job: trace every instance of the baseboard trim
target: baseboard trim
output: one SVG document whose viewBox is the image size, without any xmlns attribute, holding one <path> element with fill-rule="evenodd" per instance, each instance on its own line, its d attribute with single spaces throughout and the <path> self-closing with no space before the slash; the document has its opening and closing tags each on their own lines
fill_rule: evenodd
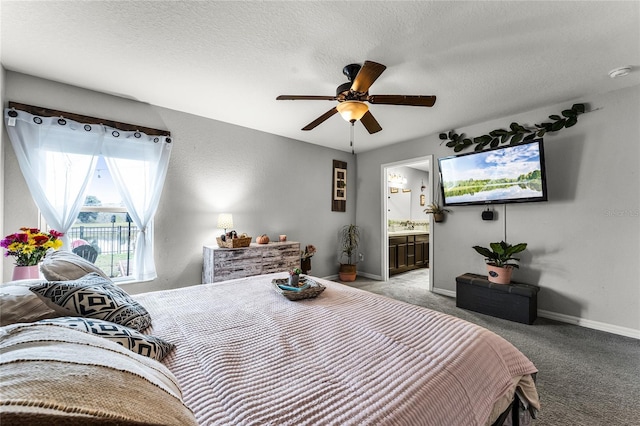
<svg viewBox="0 0 640 426">
<path fill-rule="evenodd" d="M 640 339 L 640 330 L 590 320 L 574 316 L 538 309 L 537 316 L 561 322 L 575 325 L 606 332 L 631 338 Z M 431 291 L 437 294 L 454 298 L 456 297 L 456 291 L 437 288 L 433 287 Z M 381 276 L 365 273 L 358 273 L 365 277 L 376 280 L 381 280 Z M 335 280 L 339 277 L 335 275 L 325 279 Z"/>
<path fill-rule="evenodd" d="M 330 281 L 336 281 L 339 277 L 338 273 L 330 276 L 320 277 L 321 278 Z"/>
<path fill-rule="evenodd" d="M 456 291 L 452 290 L 448 290 L 436 288 L 435 287 L 430 290 L 434 293 L 442 295 L 449 297 L 455 298 L 456 296 Z"/>
<path fill-rule="evenodd" d="M 606 332 L 631 338 L 640 339 L 640 330 L 599 322 L 564 314 L 538 309 L 537 316 L 561 322 L 575 325 Z M 436 288 L 432 288 L 432 292 L 438 294 L 455 298 L 456 294 L 456 290 L 448 290 Z"/>
<path fill-rule="evenodd" d="M 633 338 L 640 339 L 640 330 L 594 321 L 577 317 L 544 310 L 537 310 L 538 316 L 545 318 L 576 325 L 588 328 Z"/>
<path fill-rule="evenodd" d="M 381 275 L 377 275 L 364 272 L 358 272 L 358 276 L 359 275 L 366 278 L 379 281 L 382 281 L 382 277 Z"/>
<path fill-rule="evenodd" d="M 363 272 L 358 272 L 357 275 L 363 277 L 374 280 L 381 281 L 382 281 L 382 277 L 381 276 Z M 339 276 L 338 274 L 334 274 L 329 276 L 321 277 L 320 278 L 332 281 L 337 281 L 339 280 Z"/>
</svg>

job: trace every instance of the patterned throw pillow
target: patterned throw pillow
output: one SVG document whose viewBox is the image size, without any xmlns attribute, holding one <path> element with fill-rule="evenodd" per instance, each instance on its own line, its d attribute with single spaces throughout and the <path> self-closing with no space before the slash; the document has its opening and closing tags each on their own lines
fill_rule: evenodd
<svg viewBox="0 0 640 426">
<path fill-rule="evenodd" d="M 37 323 L 50 324 L 58 326 L 63 326 L 83 331 L 111 340 L 136 353 L 160 361 L 176 346 L 154 336 L 144 335 L 132 329 L 108 321 L 78 317 L 61 317 L 59 318 L 42 320 Z"/>
<path fill-rule="evenodd" d="M 50 307 L 63 315 L 100 319 L 132 328 L 138 331 L 142 331 L 151 325 L 151 318 L 146 309 L 109 280 L 95 273 L 91 273 L 74 281 L 48 282 L 30 287 L 30 290 L 43 300 Z"/>
</svg>

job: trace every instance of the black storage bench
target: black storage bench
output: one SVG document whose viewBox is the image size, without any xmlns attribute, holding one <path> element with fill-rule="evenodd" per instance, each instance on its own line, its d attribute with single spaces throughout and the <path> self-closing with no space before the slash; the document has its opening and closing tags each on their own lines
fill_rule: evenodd
<svg viewBox="0 0 640 426">
<path fill-rule="evenodd" d="M 500 318 L 527 324 L 532 324 L 537 317 L 537 295 L 539 287 L 532 285 L 513 282 L 507 285 L 491 283 L 486 276 L 469 273 L 456 277 L 456 306 L 461 308 L 478 312 Z"/>
</svg>

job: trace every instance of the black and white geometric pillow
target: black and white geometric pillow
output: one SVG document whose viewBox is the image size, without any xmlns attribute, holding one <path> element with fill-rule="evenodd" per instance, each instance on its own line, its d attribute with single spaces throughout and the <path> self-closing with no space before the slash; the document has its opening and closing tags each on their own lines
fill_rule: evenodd
<svg viewBox="0 0 640 426">
<path fill-rule="evenodd" d="M 109 280 L 95 273 L 90 273 L 81 278 L 71 281 L 47 282 L 32 286 L 30 290 L 43 300 L 50 307 L 63 315 L 100 319 L 118 324 L 141 331 L 151 326 L 151 317 L 147 310 L 124 291 L 115 285 Z"/>
<path fill-rule="evenodd" d="M 41 320 L 36 323 L 50 324 L 72 328 L 93 334 L 111 340 L 136 353 L 142 355 L 161 361 L 175 346 L 159 338 L 142 334 L 134 330 L 124 326 L 110 322 L 98 319 L 91 319 L 79 317 L 60 317 L 58 318 Z"/>
</svg>

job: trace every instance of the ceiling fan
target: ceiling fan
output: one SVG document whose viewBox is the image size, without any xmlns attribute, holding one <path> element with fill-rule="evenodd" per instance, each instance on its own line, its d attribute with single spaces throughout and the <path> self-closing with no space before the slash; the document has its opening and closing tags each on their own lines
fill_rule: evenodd
<svg viewBox="0 0 640 426">
<path fill-rule="evenodd" d="M 364 102 L 372 104 L 402 105 L 413 106 L 430 107 L 435 104 L 436 96 L 411 95 L 369 95 L 368 91 L 371 86 L 386 68 L 386 66 L 372 61 L 365 61 L 364 65 L 356 64 L 347 65 L 343 69 L 343 73 L 349 81 L 337 87 L 335 96 L 293 95 L 279 95 L 276 100 L 319 100 L 338 101 L 337 105 L 301 129 L 305 131 L 311 130 L 335 114 L 339 112 L 346 121 L 353 123 L 359 119 L 371 135 L 383 129 L 373 116 Z"/>
</svg>

